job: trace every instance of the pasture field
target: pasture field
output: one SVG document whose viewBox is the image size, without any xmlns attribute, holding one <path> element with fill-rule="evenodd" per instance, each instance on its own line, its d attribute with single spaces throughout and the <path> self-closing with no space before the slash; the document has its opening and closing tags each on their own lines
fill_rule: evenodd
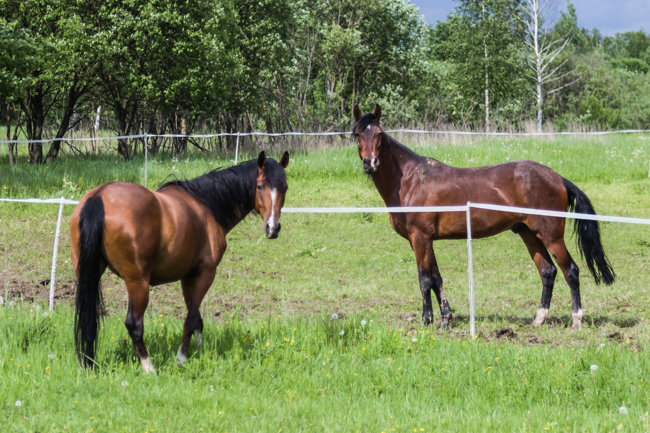
<svg viewBox="0 0 650 433">
<path fill-rule="evenodd" d="M 474 268 L 478 339 L 468 339 L 467 260 L 466 241 L 439 241 L 434 246 L 455 320 L 448 331 L 420 326 L 421 301 L 414 258 L 407 242 L 394 233 L 385 214 L 317 215 L 283 213 L 280 238 L 266 241 L 258 215 L 247 218 L 228 235 L 228 249 L 201 309 L 207 327 L 202 349 L 191 345 L 188 363 L 181 369 L 174 364 L 184 310 L 179 284 L 154 287 L 145 321 L 145 336 L 158 376 L 142 377 L 123 324 L 127 297 L 121 281 L 108 273 L 102 279 L 108 314 L 100 336 L 99 369 L 87 373 L 77 367 L 72 338 L 73 273 L 70 264 L 66 222 L 74 207 L 66 207 L 58 262 L 56 310 L 45 314 L 57 205 L 0 203 L 0 370 L 0 415 L 14 431 L 386 431 L 650 431 L 648 420 L 650 405 L 650 226 L 601 223 L 602 242 L 619 279 L 611 286 L 596 286 L 579 255 L 569 225 L 566 243 L 580 267 L 584 318 L 582 331 L 570 332 L 570 293 L 565 281 L 558 275 L 548 323 L 539 328 L 530 327 L 541 295 L 541 281 L 522 241 L 511 232 L 474 242 Z M 530 158 L 550 166 L 584 190 L 600 214 L 650 218 L 650 137 L 634 135 L 595 138 L 461 140 L 416 146 L 414 150 L 453 165 L 472 166 Z M 289 185 L 285 206 L 382 206 L 381 198 L 365 175 L 352 144 L 345 148 L 295 153 L 287 170 Z M 0 153 L 0 197 L 79 198 L 87 189 L 111 180 L 143 181 L 143 160 L 118 162 L 114 156 L 67 158 L 46 166 L 9 165 Z M 171 177 L 192 177 L 229 163 L 227 159 L 193 155 L 186 159 L 153 158 L 149 166 L 149 188 Z M 283 149 L 274 149 L 266 153 L 277 159 Z M 439 311 L 434 307 L 434 325 L 439 324 Z"/>
</svg>

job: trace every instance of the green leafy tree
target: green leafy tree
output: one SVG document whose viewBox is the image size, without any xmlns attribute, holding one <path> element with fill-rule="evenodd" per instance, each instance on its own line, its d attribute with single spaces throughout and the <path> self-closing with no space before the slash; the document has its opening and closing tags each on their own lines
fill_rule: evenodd
<svg viewBox="0 0 650 433">
<path fill-rule="evenodd" d="M 437 51 L 439 56 L 453 63 L 454 73 L 451 78 L 455 81 L 455 87 L 466 100 L 475 114 L 475 107 L 482 107 L 484 131 L 491 131 L 490 109 L 504 107 L 520 98 L 523 87 L 522 76 L 522 63 L 520 54 L 522 42 L 521 14 L 522 10 L 519 0 L 459 0 L 459 6 L 448 20 L 444 30 L 445 34 Z"/>
<path fill-rule="evenodd" d="M 6 139 L 11 140 L 17 138 L 19 117 L 19 112 L 15 103 L 24 97 L 27 89 L 31 86 L 34 79 L 32 72 L 36 70 L 36 66 L 38 62 L 38 47 L 29 33 L 15 24 L 9 24 L 0 19 L 0 44 L 3 48 L 0 52 L 0 99 L 2 103 L 0 109 L 6 129 Z M 8 143 L 8 149 L 10 164 L 14 165 L 17 161 L 17 147 L 15 143 Z M 12 136 L 12 124 L 15 124 L 14 131 Z"/>
</svg>

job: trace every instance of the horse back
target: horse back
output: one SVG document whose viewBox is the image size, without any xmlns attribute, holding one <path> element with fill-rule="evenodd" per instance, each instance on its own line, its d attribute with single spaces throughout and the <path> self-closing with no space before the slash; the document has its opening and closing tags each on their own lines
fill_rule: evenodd
<svg viewBox="0 0 650 433">
<path fill-rule="evenodd" d="M 542 209 L 566 210 L 567 202 L 566 190 L 560 175 L 548 167 L 533 161 L 518 161 L 486 166 L 466 168 L 454 167 L 428 160 L 423 161 L 403 177 L 400 195 L 401 206 L 447 206 L 464 205 L 470 202 Z M 462 238 L 466 236 L 466 215 L 461 212 L 446 212 L 444 213 L 407 214 L 401 225 L 418 227 L 422 231 L 434 234 L 434 239 Z M 521 223 L 531 226 L 538 224 L 540 218 L 523 214 L 497 212 L 477 209 L 472 211 L 472 230 L 475 237 L 491 236 Z"/>
</svg>

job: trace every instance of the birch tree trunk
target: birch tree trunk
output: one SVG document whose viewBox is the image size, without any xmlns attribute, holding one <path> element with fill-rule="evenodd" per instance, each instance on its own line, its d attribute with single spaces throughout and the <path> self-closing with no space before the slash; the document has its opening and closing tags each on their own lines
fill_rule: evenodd
<svg viewBox="0 0 650 433">
<path fill-rule="evenodd" d="M 565 84 L 559 84 L 553 89 L 545 91 L 545 86 L 553 82 L 560 81 L 571 73 L 558 74 L 567 61 L 556 62 L 557 57 L 566 47 L 570 39 L 569 37 L 550 39 L 547 32 L 541 29 L 544 13 L 553 0 L 526 0 L 528 20 L 526 24 L 528 37 L 526 44 L 530 52 L 527 59 L 528 64 L 534 74 L 535 82 L 536 114 L 536 132 L 542 132 L 543 118 L 543 106 L 545 96 L 556 92 L 574 83 L 577 79 Z"/>
</svg>

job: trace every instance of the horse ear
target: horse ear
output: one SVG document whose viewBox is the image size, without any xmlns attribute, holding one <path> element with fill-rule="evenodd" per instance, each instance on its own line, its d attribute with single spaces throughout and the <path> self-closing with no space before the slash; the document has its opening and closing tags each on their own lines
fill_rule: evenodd
<svg viewBox="0 0 650 433">
<path fill-rule="evenodd" d="M 279 162 L 280 166 L 284 168 L 285 168 L 288 166 L 290 158 L 289 157 L 289 152 L 287 151 L 285 151 L 282 156 Z"/>
<path fill-rule="evenodd" d="M 259 168 L 263 168 L 266 162 L 266 156 L 264 151 L 261 151 L 258 157 L 257 162 Z"/>
<path fill-rule="evenodd" d="M 355 121 L 359 121 L 360 117 L 361 119 L 362 114 L 359 108 L 358 104 L 354 106 L 353 113 Z"/>
<path fill-rule="evenodd" d="M 381 108 L 377 103 L 373 114 L 374 119 L 375 119 L 378 123 L 381 117 Z"/>
</svg>

